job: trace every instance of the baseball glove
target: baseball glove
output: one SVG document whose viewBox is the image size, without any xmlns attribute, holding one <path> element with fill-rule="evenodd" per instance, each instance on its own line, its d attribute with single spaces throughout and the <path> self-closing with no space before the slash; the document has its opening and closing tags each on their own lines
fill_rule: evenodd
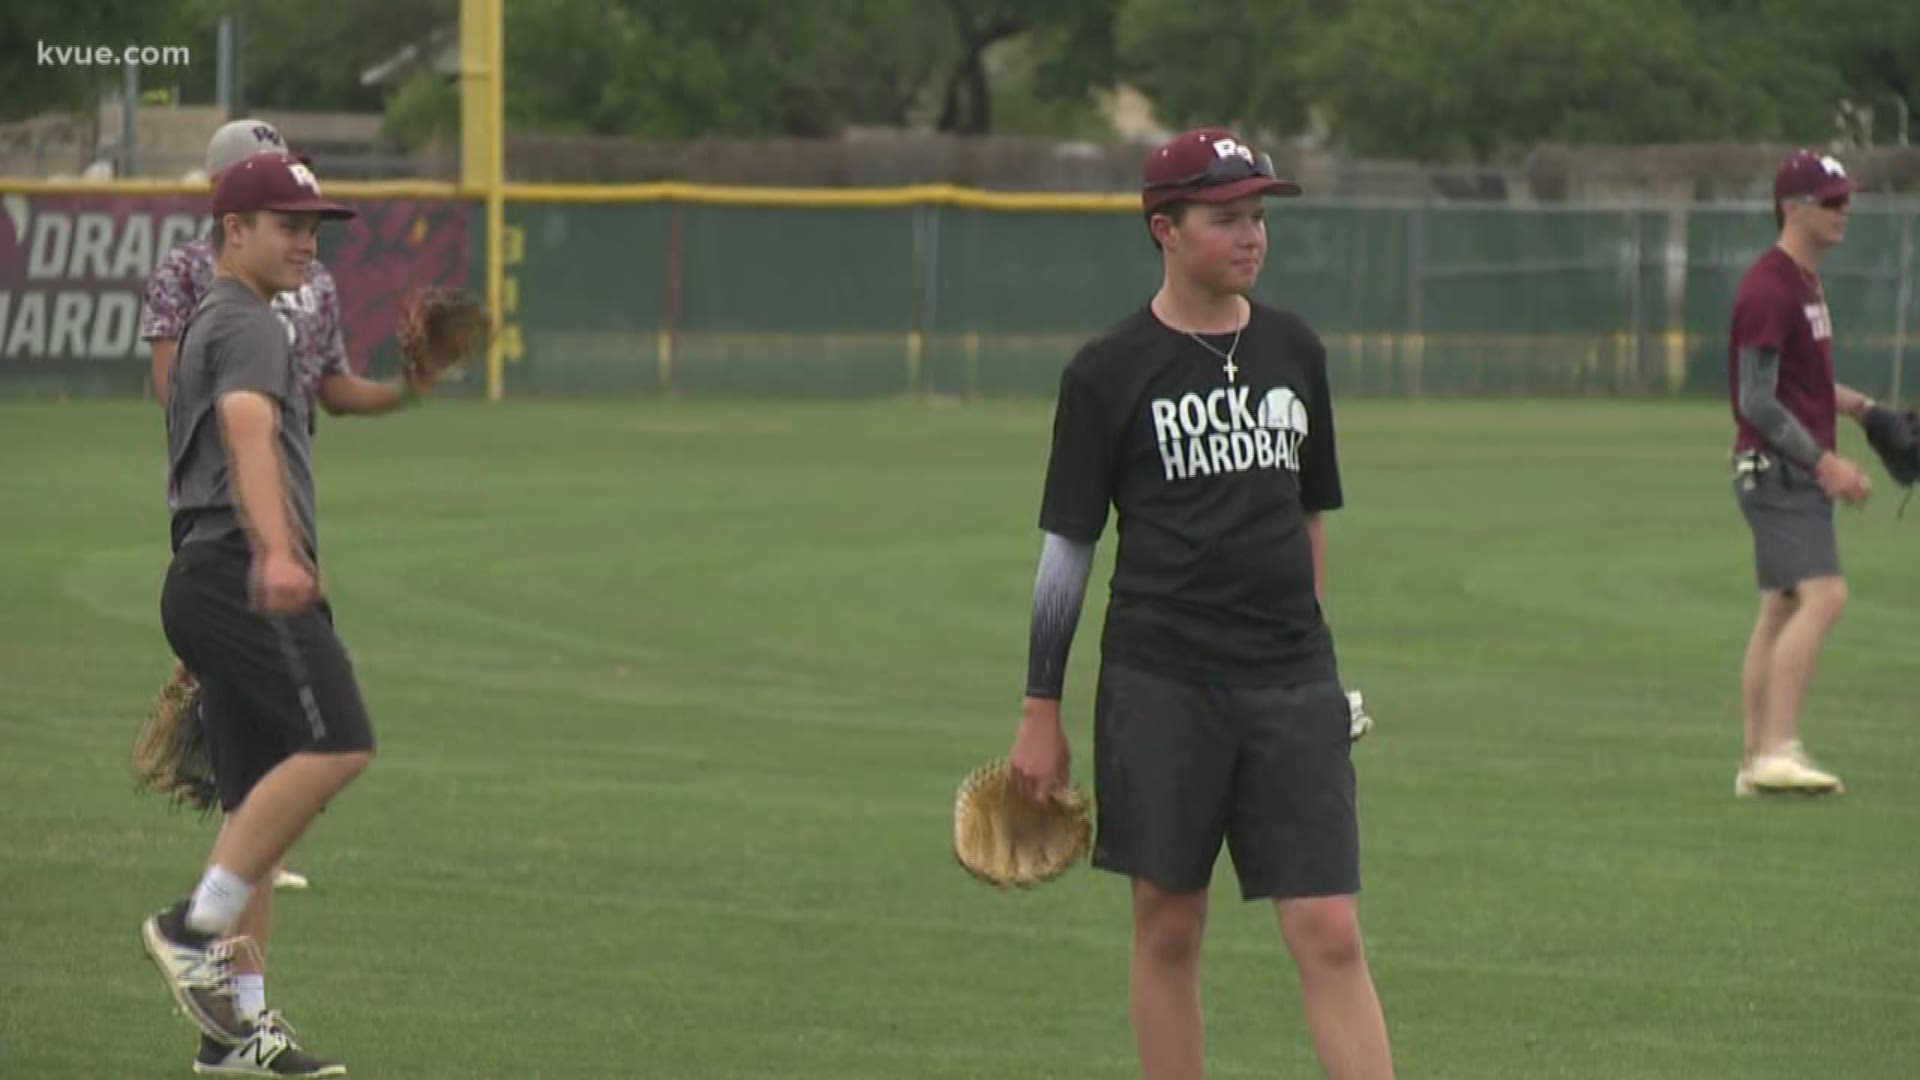
<svg viewBox="0 0 1920 1080">
<path fill-rule="evenodd" d="M 1002 889 L 1030 887 L 1057 878 L 1088 853 L 1092 832 L 1090 801 L 1077 787 L 1070 787 L 1040 804 L 1029 799 L 1018 788 L 1007 760 L 995 759 L 969 773 L 957 792 L 954 817 L 954 852 L 959 863 L 971 876 Z"/>
<path fill-rule="evenodd" d="M 1910 410 L 1903 411 L 1877 404 L 1869 409 L 1863 421 L 1863 427 L 1869 443 L 1882 462 L 1892 480 L 1903 487 L 1911 487 L 1920 477 L 1920 413 Z"/>
<path fill-rule="evenodd" d="M 402 374 L 410 384 L 430 384 L 451 370 L 457 375 L 488 346 L 492 331 L 492 319 L 481 299 L 463 289 L 433 288 L 412 291 L 403 303 L 395 335 L 402 355 Z"/>
<path fill-rule="evenodd" d="M 131 769 L 145 790 L 168 797 L 175 803 L 207 814 L 218 809 L 220 804 L 213 771 L 209 745 L 199 709 L 200 687 L 193 675 L 178 667 L 156 697 L 132 744 Z"/>
</svg>

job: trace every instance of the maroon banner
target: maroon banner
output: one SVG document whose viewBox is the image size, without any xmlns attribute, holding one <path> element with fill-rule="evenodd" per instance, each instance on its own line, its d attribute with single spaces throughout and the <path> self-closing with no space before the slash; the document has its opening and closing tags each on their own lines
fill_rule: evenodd
<svg viewBox="0 0 1920 1080">
<path fill-rule="evenodd" d="M 340 290 L 343 322 L 354 370 L 365 371 L 374 352 L 391 341 L 398 324 L 399 307 L 409 289 L 428 286 L 465 287 L 482 274 L 477 226 L 481 219 L 471 204 L 458 200 L 359 200 L 351 203 L 361 216 L 339 226 L 323 226 L 322 257 L 335 276 Z M 339 245 L 327 243 L 329 227 Z"/>
<path fill-rule="evenodd" d="M 144 362 L 150 351 L 138 335 L 147 276 L 172 247 L 205 235 L 210 227 L 205 196 L 61 195 L 5 194 L 0 203 L 0 368 L 53 371 L 63 365 Z M 399 302 L 410 287 L 433 285 L 464 287 L 479 273 L 472 206 L 456 200 L 363 199 L 352 202 L 361 217 L 322 229 L 321 256 L 339 283 L 346 339 L 355 369 L 364 371 L 376 350 L 393 336 Z"/>
</svg>

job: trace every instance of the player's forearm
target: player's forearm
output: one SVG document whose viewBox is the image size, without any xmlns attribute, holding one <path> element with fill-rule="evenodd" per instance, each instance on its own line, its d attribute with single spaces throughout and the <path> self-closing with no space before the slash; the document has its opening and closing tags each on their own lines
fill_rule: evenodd
<svg viewBox="0 0 1920 1080">
<path fill-rule="evenodd" d="M 257 549 L 263 553 L 289 554 L 296 551 L 290 508 L 287 503 L 278 450 L 268 447 L 263 449 L 235 450 L 233 470 L 242 517 Z"/>
<path fill-rule="evenodd" d="M 220 418 L 241 517 L 257 552 L 289 555 L 296 551 L 292 510 L 287 500 L 283 465 L 276 441 L 276 424 L 271 403 L 259 394 L 230 394 L 220 402 Z"/>
<path fill-rule="evenodd" d="M 169 397 L 171 369 L 176 355 L 178 343 L 177 339 L 153 339 L 150 344 L 152 354 L 150 372 L 153 392 L 157 401 L 163 409 L 167 406 Z"/>
<path fill-rule="evenodd" d="M 350 374 L 328 375 L 322 382 L 320 394 L 321 403 L 331 415 L 378 415 L 394 411 L 410 403 L 413 397 L 402 382 L 377 382 Z"/>
<path fill-rule="evenodd" d="M 1093 541 L 1074 541 L 1052 533 L 1045 534 L 1036 580 L 1031 627 L 1026 697 L 1056 703 L 1063 693 L 1066 664 L 1084 601 L 1096 545 Z"/>
<path fill-rule="evenodd" d="M 1874 404 L 1873 399 L 1843 384 L 1836 383 L 1835 389 L 1837 410 L 1859 422 L 1864 422 L 1867 412 Z"/>
<path fill-rule="evenodd" d="M 1777 398 L 1779 354 L 1772 349 L 1742 349 L 1739 356 L 1739 381 L 1738 404 L 1741 414 L 1774 451 L 1811 469 L 1824 451 L 1806 428 Z"/>
<path fill-rule="evenodd" d="M 1324 605 L 1326 595 L 1327 567 L 1326 541 L 1323 516 L 1319 512 L 1306 515 L 1306 524 L 1312 555 L 1316 599 Z"/>
</svg>

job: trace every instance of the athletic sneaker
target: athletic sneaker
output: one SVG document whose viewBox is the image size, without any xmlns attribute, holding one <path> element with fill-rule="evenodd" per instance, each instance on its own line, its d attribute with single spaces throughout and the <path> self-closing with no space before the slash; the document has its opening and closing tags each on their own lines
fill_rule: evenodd
<svg viewBox="0 0 1920 1080">
<path fill-rule="evenodd" d="M 274 884 L 275 889 L 298 891 L 310 889 L 310 880 L 305 876 L 293 870 L 282 868 L 275 871 Z"/>
<path fill-rule="evenodd" d="M 293 1031 L 278 1010 L 269 1010 L 256 1018 L 245 1041 L 229 1047 L 203 1035 L 201 1049 L 193 1063 L 194 1072 L 201 1075 L 320 1078 L 345 1076 L 347 1071 L 343 1063 L 318 1059 L 307 1053 L 297 1044 Z"/>
<path fill-rule="evenodd" d="M 248 1034 L 248 1025 L 238 1014 L 232 979 L 232 954 L 237 943 L 247 941 L 243 938 L 221 938 L 189 929 L 185 920 L 188 902 L 184 900 L 146 919 L 141 930 L 147 954 L 162 974 L 176 1002 L 205 1035 L 229 1045 L 244 1041 Z"/>
</svg>

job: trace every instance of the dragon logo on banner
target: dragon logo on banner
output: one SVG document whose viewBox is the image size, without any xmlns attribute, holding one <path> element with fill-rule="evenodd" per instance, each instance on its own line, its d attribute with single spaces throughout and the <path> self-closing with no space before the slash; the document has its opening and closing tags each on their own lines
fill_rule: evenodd
<svg viewBox="0 0 1920 1080">
<path fill-rule="evenodd" d="M 442 200 L 366 201 L 354 203 L 360 215 L 337 229 L 338 249 L 322 255 L 338 283 L 349 351 L 355 371 L 366 371 L 377 352 L 382 357 L 384 370 L 396 362 L 393 341 L 405 295 L 414 288 L 434 286 L 466 288 L 474 274 L 473 214 L 466 203 Z"/>
</svg>

